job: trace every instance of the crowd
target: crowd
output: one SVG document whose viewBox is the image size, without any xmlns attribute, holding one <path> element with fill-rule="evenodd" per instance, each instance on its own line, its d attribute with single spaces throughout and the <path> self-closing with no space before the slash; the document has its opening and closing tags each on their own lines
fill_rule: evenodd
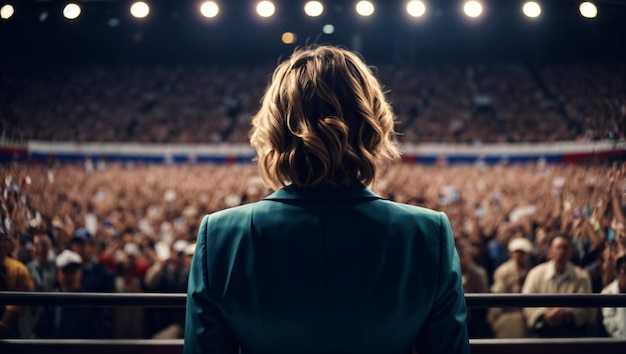
<svg viewBox="0 0 626 354">
<path fill-rule="evenodd" d="M 0 166 L 2 181 L 2 247 L 5 251 L 5 270 L 20 276 L 0 286 L 11 290 L 109 292 L 184 292 L 198 226 L 203 214 L 261 199 L 270 192 L 260 182 L 255 165 L 250 164 L 208 165 L 99 165 L 95 170 L 79 164 L 53 165 L 13 163 Z M 398 163 L 388 166 L 373 188 L 378 194 L 393 200 L 445 211 L 450 218 L 461 260 L 465 293 L 548 293 L 626 292 L 626 232 L 624 228 L 624 210 L 626 206 L 626 165 L 548 165 L 540 162 L 526 165 L 496 165 L 422 166 Z M 180 338 L 184 324 L 184 309 L 120 308 L 92 308 L 88 309 L 55 307 L 24 308 L 6 306 L 2 318 L 0 336 L 23 336 L 36 338 Z M 472 337 L 585 336 L 626 336 L 626 319 L 622 308 L 591 309 L 543 308 L 493 308 L 488 310 L 472 309 L 467 320 Z"/>
<path fill-rule="evenodd" d="M 189 143 L 247 142 L 250 118 L 256 110 L 273 65 L 247 67 L 181 66 L 146 66 L 38 68 L 9 67 L 0 71 L 0 126 L 2 137 L 21 140 L 96 142 Z M 444 64 L 427 66 L 403 65 L 382 65 L 378 68 L 380 79 L 387 89 L 398 119 L 402 141 L 409 143 L 439 142 L 448 143 L 537 142 L 569 140 L 623 139 L 626 125 L 626 66 L 622 64 L 596 64 L 528 66 L 519 64 L 461 65 Z"/>
<path fill-rule="evenodd" d="M 16 162 L 0 165 L 2 194 L 0 198 L 0 290 L 55 292 L 151 292 L 184 293 L 199 223 L 203 214 L 259 200 L 269 193 L 252 164 L 201 165 L 127 165 L 102 161 L 94 165 Z M 454 231 L 466 293 L 626 293 L 626 165 L 550 165 L 541 162 L 524 165 L 419 166 L 399 163 L 388 166 L 372 190 L 388 199 L 447 212 Z M 0 124 L 2 138 L 43 141 L 169 143 L 247 143 L 251 116 L 256 110 L 273 65 L 250 68 L 198 66 L 154 67 L 94 67 L 45 69 L 4 68 L 0 73 Z M 402 143 L 440 143 L 545 142 L 570 140 L 625 139 L 626 118 L 626 65 L 597 63 L 532 67 L 516 64 L 463 66 L 444 64 L 434 66 L 382 65 L 377 70 L 396 113 Z M 184 308 L 101 308 L 0 306 L 0 337 L 53 338 L 181 338 L 184 325 Z M 521 337 L 626 336 L 626 310 L 622 308 L 493 308 L 469 310 L 468 323 L 471 337 Z"/>
<path fill-rule="evenodd" d="M 555 66 L 542 72 L 546 84 L 562 107 L 565 113 L 570 119 L 573 132 L 585 139 L 590 140 L 615 136 L 620 134 L 626 126 L 626 104 L 624 100 L 626 96 L 626 67 L 622 65 L 611 65 L 605 64 L 579 65 L 563 65 Z"/>
</svg>

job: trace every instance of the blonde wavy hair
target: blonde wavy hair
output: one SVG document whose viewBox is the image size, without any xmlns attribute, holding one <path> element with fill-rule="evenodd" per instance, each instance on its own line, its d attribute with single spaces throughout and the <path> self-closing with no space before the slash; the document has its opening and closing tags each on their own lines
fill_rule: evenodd
<svg viewBox="0 0 626 354">
<path fill-rule="evenodd" d="M 313 187 L 321 185 L 347 185 L 357 182 L 369 185 L 375 181 L 378 162 L 383 160 L 398 159 L 400 153 L 395 143 L 394 116 L 380 84 L 370 69 L 356 54 L 339 47 L 321 45 L 296 50 L 289 59 L 278 65 L 261 101 L 261 109 L 252 119 L 251 144 L 256 148 L 259 171 L 264 182 L 269 188 L 278 189 L 290 184 L 302 187 Z"/>
</svg>

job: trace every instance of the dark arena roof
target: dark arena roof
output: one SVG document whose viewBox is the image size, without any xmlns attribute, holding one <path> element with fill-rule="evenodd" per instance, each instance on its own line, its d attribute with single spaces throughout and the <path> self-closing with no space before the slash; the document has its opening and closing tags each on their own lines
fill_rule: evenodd
<svg viewBox="0 0 626 354">
<path fill-rule="evenodd" d="M 205 18 L 200 15 L 198 0 L 147 1 L 151 7 L 149 16 L 143 19 L 132 18 L 129 11 L 132 0 L 93 0 L 75 1 L 82 6 L 81 16 L 72 21 L 62 17 L 63 8 L 71 1 L 41 0 L 1 0 L 0 5 L 12 4 L 15 13 L 10 18 L 0 20 L 0 61 L 38 65 L 54 64 L 159 63 L 229 63 L 253 64 L 262 61 L 275 61 L 281 56 L 288 55 L 294 47 L 314 43 L 340 44 L 361 52 L 369 62 L 437 62 L 442 61 L 479 62 L 505 60 L 540 61 L 599 60 L 624 61 L 626 52 L 626 0 L 599 0 L 594 2 L 598 10 L 597 18 L 584 18 L 579 11 L 580 0 L 543 0 L 541 17 L 533 19 L 526 17 L 521 11 L 524 0 L 482 0 L 484 12 L 479 19 L 470 19 L 462 13 L 463 0 L 424 0 L 427 12 L 420 18 L 412 18 L 407 13 L 405 0 L 373 0 L 376 10 L 371 17 L 357 16 L 354 0 L 322 0 L 325 7 L 321 17 L 308 17 L 303 10 L 305 0 L 275 0 L 275 16 L 263 19 L 254 11 L 258 1 L 248 0 L 217 1 L 220 13 L 214 18 Z M 287 31 L 297 35 L 294 44 L 284 44 L 280 38 Z M 330 23 L 335 27 L 333 33 L 324 33 L 322 28 Z"/>
</svg>

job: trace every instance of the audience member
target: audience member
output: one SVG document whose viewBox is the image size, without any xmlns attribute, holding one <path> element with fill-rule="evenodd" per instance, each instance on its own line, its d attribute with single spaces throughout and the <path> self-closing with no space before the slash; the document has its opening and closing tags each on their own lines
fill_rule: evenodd
<svg viewBox="0 0 626 354">
<path fill-rule="evenodd" d="M 70 241 L 70 249 L 79 255 L 83 261 L 81 262 L 82 270 L 81 278 L 82 280 L 82 290 L 86 292 L 114 292 L 114 286 L 112 276 L 106 270 L 104 266 L 93 255 L 94 243 L 89 232 L 84 228 L 80 228 L 75 231 L 74 236 Z"/>
<path fill-rule="evenodd" d="M 460 258 L 460 262 L 462 277 L 462 284 L 464 293 L 488 293 L 489 289 L 487 273 L 484 268 L 474 263 L 471 252 L 472 244 L 461 240 L 457 246 L 457 250 Z M 490 336 L 488 326 L 486 320 L 486 309 L 482 308 L 468 309 L 467 322 L 470 338 L 482 338 Z"/>
<path fill-rule="evenodd" d="M 33 238 L 34 242 L 33 256 L 33 260 L 26 265 L 28 269 L 35 286 L 35 290 L 41 292 L 48 292 L 52 291 L 56 284 L 57 279 L 56 274 L 56 269 L 52 247 L 50 238 L 46 232 L 36 232 Z"/>
<path fill-rule="evenodd" d="M 14 241 L 8 231 L 4 227 L 0 227 L 0 291 L 34 291 L 34 285 L 27 269 L 21 262 L 11 257 L 14 250 Z M 18 306 L 0 304 L 0 338 L 17 338 L 28 337 L 30 334 L 21 329 L 20 323 L 20 315 L 29 308 Z"/>
<path fill-rule="evenodd" d="M 108 338 L 111 328 L 110 311 L 104 308 L 96 307 L 75 307 L 45 306 L 40 316 L 34 332 L 36 338 L 73 339 L 97 339 Z M 80 255 L 70 250 L 65 250 L 56 257 L 56 263 L 58 282 L 58 292 L 82 292 L 83 262 Z"/>
<path fill-rule="evenodd" d="M 144 292 L 143 281 L 148 267 L 147 263 L 143 258 L 142 253 L 138 245 L 132 242 L 126 242 L 122 249 L 118 250 L 115 254 L 117 258 L 117 266 L 114 274 L 115 288 L 117 293 L 135 293 Z M 116 308 L 114 318 L 114 337 L 119 339 L 126 338 L 130 338 L 139 339 L 144 337 L 144 307 L 131 307 L 125 306 Z"/>
<path fill-rule="evenodd" d="M 187 289 L 191 258 L 195 251 L 195 244 L 190 244 L 184 240 L 177 240 L 172 247 L 172 251 L 163 255 L 148 271 L 145 278 L 145 285 L 147 290 L 156 292 L 169 293 L 186 293 Z M 157 309 L 154 311 L 147 310 L 148 314 L 151 318 L 148 322 L 153 329 L 153 338 L 160 339 L 173 339 L 182 338 L 185 318 L 185 309 L 175 308 Z"/>
<path fill-rule="evenodd" d="M 626 338 L 626 307 L 606 307 L 602 309 L 602 317 L 604 328 L 611 337 L 620 338 Z M 626 254 L 617 259 L 616 264 L 616 268 L 617 278 L 601 291 L 604 294 L 626 294 Z"/>
<path fill-rule="evenodd" d="M 521 293 L 528 272 L 532 267 L 530 260 L 530 255 L 533 250 L 533 246 L 531 242 L 523 237 L 512 239 L 508 244 L 509 260 L 498 267 L 494 274 L 494 281 L 490 291 L 493 293 Z M 522 308 L 518 307 L 507 307 L 505 308 L 490 308 L 488 312 L 488 321 L 496 338 L 523 338 L 528 336 L 528 332 L 524 315 Z"/>
<path fill-rule="evenodd" d="M 250 119 L 263 92 L 270 66 L 258 65 L 253 68 L 226 66 L 180 66 L 171 67 L 113 66 L 58 68 L 40 68 L 26 72 L 18 67 L 4 69 L 0 78 L 11 90 L 0 91 L 0 105 L 8 108 L 0 113 L 0 123 L 4 137 L 23 140 L 91 142 L 130 141 L 140 143 L 216 143 L 231 142 L 246 143 Z M 537 142 L 575 140 L 623 139 L 626 119 L 626 102 L 623 95 L 626 66 L 622 63 L 527 66 L 511 63 L 483 65 L 379 65 L 382 82 L 390 89 L 389 95 L 398 116 L 401 140 L 408 143 L 452 143 Z"/>
<path fill-rule="evenodd" d="M 160 166 L 139 164 L 126 166 L 112 162 L 89 171 L 83 164 L 50 164 L 13 163 L 0 166 L 0 180 L 4 181 L 0 203 L 2 217 L 8 219 L 17 238 L 46 231 L 52 235 L 52 253 L 58 253 L 67 248 L 74 249 L 92 260 L 85 273 L 90 269 L 108 281 L 92 280 L 86 287 L 97 288 L 97 284 L 109 284 L 109 293 L 114 290 L 112 274 L 118 269 L 118 257 L 125 243 L 131 242 L 137 245 L 146 270 L 160 261 L 155 248 L 162 243 L 170 249 L 176 240 L 194 241 L 200 213 L 210 213 L 235 205 L 257 201 L 270 192 L 260 184 L 255 166 L 251 164 L 193 164 Z M 472 261 L 478 254 L 480 264 L 497 264 L 508 259 L 506 250 L 510 240 L 523 237 L 533 241 L 532 265 L 547 261 L 549 234 L 560 233 L 582 240 L 576 247 L 598 238 L 600 254 L 598 261 L 605 283 L 596 286 L 598 269 L 591 263 L 586 269 L 595 281 L 592 290 L 598 292 L 615 279 L 615 262 L 624 239 L 618 220 L 622 220 L 622 188 L 626 174 L 626 165 L 613 166 L 601 164 L 577 165 L 536 164 L 426 166 L 398 163 L 385 168 L 373 189 L 383 196 L 399 201 L 445 211 L 460 242 L 471 244 Z M 447 186 L 454 186 L 459 198 L 449 203 L 441 203 L 439 192 Z M 96 233 L 86 233 L 80 228 L 86 225 L 85 215 L 89 211 L 97 217 Z M 150 315 L 145 316 L 143 335 L 148 339 L 161 330 L 151 326 Z M 595 235 L 574 226 L 579 213 Z M 27 253 L 27 244 L 14 242 L 12 246 L 22 254 Z M 609 228 L 615 230 L 613 242 L 603 243 L 610 236 Z M 490 266 L 486 267 L 488 281 L 493 274 Z M 604 328 L 598 312 L 598 329 Z M 488 246 L 491 251 L 487 253 L 477 252 Z M 109 247 L 110 257 L 103 257 Z M 140 282 L 148 284 L 145 275 Z M 163 309 L 149 309 L 158 313 Z"/>
<path fill-rule="evenodd" d="M 539 265 L 530 270 L 522 289 L 522 293 L 528 294 L 591 293 L 591 286 L 589 275 L 584 271 L 570 262 L 572 251 L 571 241 L 569 237 L 561 235 L 556 235 L 550 239 L 549 261 Z M 559 307 L 551 308 L 539 307 L 537 308 L 525 308 L 524 312 L 529 329 L 532 335 L 545 338 L 556 337 L 578 337 L 587 335 L 593 322 L 593 310 L 586 308 L 565 308 Z"/>
</svg>

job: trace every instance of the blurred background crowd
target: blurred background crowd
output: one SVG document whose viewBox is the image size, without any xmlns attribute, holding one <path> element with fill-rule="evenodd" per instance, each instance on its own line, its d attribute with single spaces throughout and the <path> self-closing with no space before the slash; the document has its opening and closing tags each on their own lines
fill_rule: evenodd
<svg viewBox="0 0 626 354">
<path fill-rule="evenodd" d="M 273 65 L 239 66 L 109 66 L 37 68 L 27 70 L 6 65 L 0 72 L 0 131 L 4 138 L 22 141 L 31 140 L 88 142 L 195 143 L 247 142 L 250 116 L 256 111 Z M 622 63 L 581 63 L 533 66 L 514 63 L 483 65 L 465 65 L 443 64 L 420 67 L 409 65 L 382 65 L 377 68 L 381 81 L 389 90 L 389 97 L 397 115 L 402 143 L 444 143 L 541 142 L 568 140 L 623 139 L 626 122 L 626 65 Z"/>
<path fill-rule="evenodd" d="M 60 18 L 60 1 L 21 1 L 32 9 L 24 12 L 16 4 L 16 15 L 0 25 L 0 149 L 4 142 L 110 142 L 174 144 L 247 143 L 251 115 L 258 109 L 260 98 L 278 58 L 307 43 L 340 43 L 363 54 L 386 88 L 396 115 L 400 143 L 474 144 L 612 140 L 624 143 L 626 132 L 626 66 L 624 6 L 618 1 L 605 1 L 596 20 L 580 17 L 569 1 L 542 1 L 547 17 L 529 21 L 507 2 L 491 1 L 483 20 L 460 20 L 457 1 L 430 2 L 426 18 L 417 22 L 399 15 L 397 1 L 376 2 L 381 13 L 365 21 L 353 15 L 348 1 L 334 1 L 318 22 L 303 15 L 299 1 L 281 1 L 275 18 L 260 20 L 246 11 L 249 1 L 226 1 L 218 21 L 202 19 L 186 7 L 190 2 L 155 2 L 154 17 L 141 21 L 122 15 L 120 1 L 84 1 L 84 16 L 70 23 Z M 184 293 L 198 226 L 204 214 L 261 199 L 270 192 L 261 183 L 254 164 L 124 164 L 103 159 L 79 164 L 40 163 L 26 159 L 0 164 L 0 291 L 79 292 L 141 292 Z M 556 165 L 541 162 L 522 164 L 424 166 L 397 162 L 385 168 L 373 190 L 388 199 L 445 211 L 452 222 L 466 293 L 626 293 L 626 233 L 624 229 L 626 202 L 626 167 L 623 156 L 614 161 Z M 183 308 L 147 308 L 17 307 L 0 305 L 0 338 L 181 338 L 184 319 Z M 626 338 L 626 308 L 510 308 L 471 309 L 467 320 L 472 338 L 609 336 Z M 289 45 L 279 40 L 285 31 L 294 31 L 299 40 Z M 334 33 L 320 32 L 322 24 L 332 25 Z"/>
<path fill-rule="evenodd" d="M 0 166 L 2 181 L 2 218 L 6 259 L 24 264 L 20 290 L 106 292 L 173 292 L 184 293 L 198 225 L 204 214 L 261 199 L 270 192 L 260 182 L 254 164 L 124 165 L 112 162 L 88 169 L 84 164 L 38 164 L 18 162 Z M 614 286 L 618 292 L 626 292 L 626 281 L 624 213 L 626 206 L 626 165 L 550 165 L 539 162 L 534 164 L 423 166 L 401 163 L 389 164 L 373 189 L 384 197 L 397 201 L 445 211 L 452 223 L 463 272 L 463 284 L 467 293 L 600 292 Z M 184 309 L 121 308 L 115 309 L 46 308 L 14 309 L 13 335 L 43 338 L 180 338 L 184 324 Z M 561 320 L 551 320 L 549 308 L 538 314 L 526 309 L 507 308 L 503 309 L 472 309 L 468 320 L 472 337 L 593 336 L 624 335 L 624 318 L 618 319 L 615 328 L 601 309 L 579 309 L 580 313 L 558 315 Z M 563 262 L 569 273 L 552 290 L 526 284 L 534 268 L 559 259 Z M 566 323 L 568 318 L 573 327 L 543 334 L 534 327 L 543 320 Z M 574 280 L 575 286 L 562 287 Z"/>
</svg>

